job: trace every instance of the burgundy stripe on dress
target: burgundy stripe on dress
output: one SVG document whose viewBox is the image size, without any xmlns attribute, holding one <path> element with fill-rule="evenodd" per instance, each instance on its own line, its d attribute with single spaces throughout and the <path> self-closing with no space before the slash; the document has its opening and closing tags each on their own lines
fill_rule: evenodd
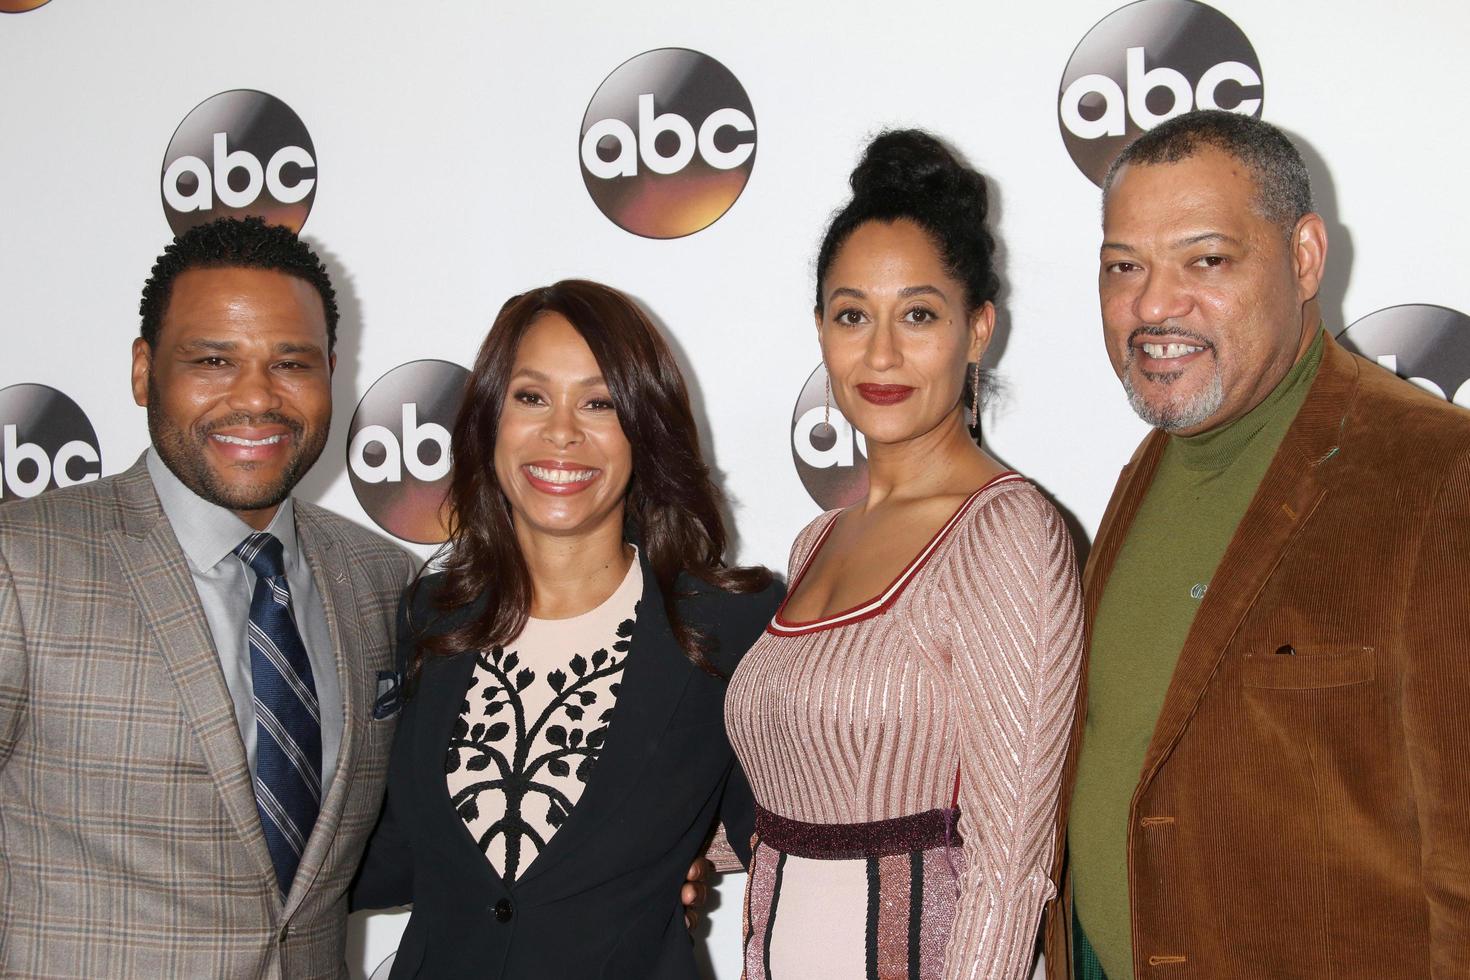
<svg viewBox="0 0 1470 980">
<path fill-rule="evenodd" d="M 784 853 L 804 858 L 837 860 L 894 855 L 949 845 L 960 848 L 962 842 L 956 830 L 959 817 L 959 809 L 937 808 L 910 815 L 863 823 L 837 824 L 808 823 L 779 816 L 756 804 L 755 809 L 756 833 L 763 843 Z"/>
</svg>

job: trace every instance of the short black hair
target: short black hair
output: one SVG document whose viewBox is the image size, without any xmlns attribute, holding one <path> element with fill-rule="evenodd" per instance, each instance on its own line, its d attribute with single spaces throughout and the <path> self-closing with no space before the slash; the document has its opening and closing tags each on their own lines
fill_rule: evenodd
<svg viewBox="0 0 1470 980">
<path fill-rule="evenodd" d="M 334 288 L 324 263 L 294 232 L 282 226 L 267 223 L 258 216 L 240 218 L 224 217 L 193 227 L 178 235 L 157 259 L 144 286 L 139 310 L 141 319 L 140 333 L 151 349 L 156 348 L 162 317 L 168 305 L 174 280 L 182 273 L 191 269 L 252 268 L 280 271 L 310 283 L 320 295 L 324 309 L 329 353 L 334 349 L 338 314 Z"/>
<path fill-rule="evenodd" d="M 1000 285 L 994 266 L 995 241 L 986 226 L 988 196 L 985 178 L 929 133 L 914 129 L 883 131 L 870 142 L 850 179 L 853 198 L 832 217 L 821 244 L 816 265 L 816 310 L 824 309 L 823 283 L 837 252 L 858 227 L 870 221 L 894 222 L 901 219 L 912 221 L 930 236 L 949 273 L 964 286 L 967 313 L 996 298 Z"/>
<path fill-rule="evenodd" d="M 1262 216 L 1291 234 L 1300 218 L 1314 210 L 1308 170 L 1297 148 L 1280 129 L 1262 120 L 1239 113 L 1216 109 L 1194 111 L 1177 116 L 1140 135 L 1112 162 L 1103 184 L 1103 196 L 1106 201 L 1118 172 L 1127 164 L 1150 165 L 1176 163 L 1193 156 L 1205 147 L 1215 147 L 1247 165 L 1256 183 L 1256 205 Z"/>
</svg>

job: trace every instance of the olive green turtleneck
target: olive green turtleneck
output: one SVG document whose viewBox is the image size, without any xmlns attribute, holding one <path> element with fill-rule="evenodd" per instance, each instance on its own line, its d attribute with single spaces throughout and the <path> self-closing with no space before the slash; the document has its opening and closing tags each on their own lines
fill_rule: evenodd
<svg viewBox="0 0 1470 980">
<path fill-rule="evenodd" d="M 1129 811 L 1145 755 L 1178 658 L 1203 595 L 1241 519 L 1316 376 L 1324 345 L 1322 332 L 1274 390 L 1258 406 L 1232 423 L 1195 436 L 1169 438 L 1150 486 L 1120 550 L 1099 604 L 1091 641 L 1087 716 L 1070 819 L 1069 836 L 1076 916 L 1110 980 L 1133 980 L 1127 861 Z"/>
</svg>

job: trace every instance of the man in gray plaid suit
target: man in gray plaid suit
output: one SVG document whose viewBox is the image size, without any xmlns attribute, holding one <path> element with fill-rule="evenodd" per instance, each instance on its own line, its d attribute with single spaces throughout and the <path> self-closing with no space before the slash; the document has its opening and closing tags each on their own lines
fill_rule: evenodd
<svg viewBox="0 0 1470 980">
<path fill-rule="evenodd" d="M 143 293 L 142 335 L 133 346 L 133 390 L 147 412 L 152 447 L 125 473 L 0 507 L 0 974 L 7 977 L 270 978 L 345 977 L 346 890 L 378 811 L 395 707 L 392 643 L 396 602 L 418 564 L 406 552 L 340 517 L 290 497 L 290 491 L 322 451 L 331 416 L 330 384 L 337 314 L 332 287 L 318 258 L 289 231 L 254 220 L 220 220 L 185 233 L 161 256 Z"/>
</svg>

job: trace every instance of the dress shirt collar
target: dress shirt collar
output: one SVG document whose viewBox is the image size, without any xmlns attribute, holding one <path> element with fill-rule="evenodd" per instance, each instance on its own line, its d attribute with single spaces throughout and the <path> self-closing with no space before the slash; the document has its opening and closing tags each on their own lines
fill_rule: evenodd
<svg viewBox="0 0 1470 980">
<path fill-rule="evenodd" d="M 146 465 L 164 512 L 182 549 L 193 567 L 199 571 L 208 571 L 229 555 L 254 530 L 231 511 L 203 499 L 183 484 L 159 457 L 155 449 L 150 447 L 146 454 Z M 286 569 L 297 568 L 298 554 L 293 502 L 289 496 L 280 506 L 266 530 L 282 542 Z"/>
</svg>

